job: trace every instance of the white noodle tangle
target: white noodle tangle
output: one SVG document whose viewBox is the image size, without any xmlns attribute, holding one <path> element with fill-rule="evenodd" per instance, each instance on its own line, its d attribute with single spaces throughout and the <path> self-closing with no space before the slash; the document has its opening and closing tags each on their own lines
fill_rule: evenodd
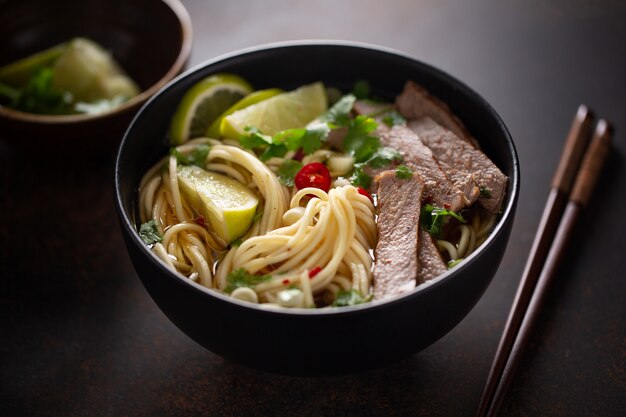
<svg viewBox="0 0 626 417">
<path fill-rule="evenodd" d="M 374 208 L 370 200 L 362 195 L 352 186 L 331 189 L 328 193 L 314 188 L 306 188 L 298 191 L 291 200 L 290 208 L 297 207 L 307 195 L 315 195 L 307 203 L 303 216 L 295 223 L 246 240 L 241 245 L 230 250 L 218 268 L 216 276 L 217 287 L 222 290 L 227 287 L 227 274 L 242 267 L 251 274 L 271 274 L 271 279 L 256 285 L 255 290 L 262 301 L 274 302 L 279 291 L 295 286 L 304 293 L 305 307 L 313 307 L 313 296 L 334 289 L 338 286 L 347 290 L 353 288 L 366 295 L 370 292 L 372 259 L 369 253 L 375 243 L 376 229 L 374 218 Z"/>
</svg>

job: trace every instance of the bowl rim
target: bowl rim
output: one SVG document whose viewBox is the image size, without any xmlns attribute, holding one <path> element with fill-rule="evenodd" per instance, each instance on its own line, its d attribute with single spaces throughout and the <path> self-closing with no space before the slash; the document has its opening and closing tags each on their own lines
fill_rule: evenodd
<svg viewBox="0 0 626 417">
<path fill-rule="evenodd" d="M 116 208 L 121 219 L 121 225 L 132 237 L 133 241 L 153 264 L 180 285 L 186 285 L 203 294 L 213 301 L 227 303 L 233 307 L 267 315 L 312 317 L 363 314 L 406 302 L 422 293 L 428 293 L 455 276 L 475 262 L 480 255 L 504 232 L 507 221 L 513 221 L 520 188 L 520 176 L 519 157 L 512 136 L 498 113 L 480 94 L 455 77 L 444 71 L 420 60 L 410 54 L 391 48 L 375 44 L 345 40 L 306 39 L 266 43 L 240 49 L 217 56 L 192 67 L 172 80 L 148 100 L 136 114 L 126 130 L 116 152 L 114 178 Z M 125 212 L 120 189 L 120 168 L 123 152 L 129 139 L 129 134 L 145 110 L 167 90 L 197 72 L 231 59 L 239 59 L 243 56 L 299 46 L 307 47 L 326 46 L 362 49 L 390 55 L 415 62 L 442 77 L 465 95 L 469 95 L 489 112 L 504 134 L 507 149 L 511 157 L 510 191 L 505 198 L 505 204 L 492 231 L 484 242 L 473 253 L 457 266 L 403 294 L 384 299 L 356 305 L 337 308 L 285 308 L 269 307 L 236 299 L 212 289 L 205 287 L 170 269 L 143 243 L 135 227 L 135 223 Z"/>
<path fill-rule="evenodd" d="M 56 125 L 79 124 L 114 117 L 119 114 L 140 106 L 180 73 L 190 56 L 193 36 L 191 18 L 187 10 L 180 0 L 161 0 L 173 12 L 179 24 L 181 31 L 181 40 L 179 50 L 175 60 L 166 73 L 162 75 L 160 79 L 134 97 L 110 110 L 96 114 L 51 115 L 32 113 L 17 110 L 4 106 L 0 106 L 0 116 L 17 121 L 46 125 Z"/>
</svg>

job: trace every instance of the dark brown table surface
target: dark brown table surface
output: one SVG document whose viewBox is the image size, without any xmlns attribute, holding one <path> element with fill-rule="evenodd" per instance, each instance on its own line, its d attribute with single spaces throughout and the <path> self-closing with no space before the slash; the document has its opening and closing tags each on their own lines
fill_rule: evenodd
<svg viewBox="0 0 626 417">
<path fill-rule="evenodd" d="M 294 378 L 258 372 L 224 360 L 194 343 L 165 318 L 143 288 L 125 251 L 113 204 L 113 155 L 85 161 L 78 157 L 35 155 L 0 142 L 0 415 L 81 416 L 283 415 L 287 416 L 404 415 L 473 416 L 540 217 L 565 136 L 580 102 L 615 124 L 614 150 L 592 201 L 579 224 L 565 262 L 550 291 L 547 304 L 501 410 L 507 416 L 626 416 L 626 334 L 625 330 L 626 262 L 625 242 L 626 174 L 624 167 L 626 119 L 626 3 L 618 1 L 408 1 L 257 1 L 241 2 L 185 0 L 195 26 L 191 66 L 223 53 L 262 43 L 291 39 L 330 38 L 370 42 L 404 51 L 459 78 L 484 96 L 500 114 L 514 137 L 521 161 L 522 187 L 513 233 L 501 267 L 481 301 L 453 331 L 425 350 L 397 364 L 367 373 L 330 378 Z"/>
</svg>

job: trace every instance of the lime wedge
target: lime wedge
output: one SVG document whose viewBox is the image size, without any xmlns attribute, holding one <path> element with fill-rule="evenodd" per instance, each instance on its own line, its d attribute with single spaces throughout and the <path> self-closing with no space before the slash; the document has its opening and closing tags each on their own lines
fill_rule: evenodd
<svg viewBox="0 0 626 417">
<path fill-rule="evenodd" d="M 82 38 L 75 38 L 68 43 L 67 47 L 54 63 L 53 67 L 54 71 L 53 86 L 62 91 L 68 91 L 72 94 L 74 102 L 92 102 L 104 99 L 111 99 L 121 96 L 126 99 L 136 96 L 140 91 L 139 87 L 126 74 L 113 58 L 111 54 L 98 44 L 88 39 Z"/>
<path fill-rule="evenodd" d="M 283 92 L 283 90 L 276 88 L 268 89 L 255 91 L 246 96 L 231 106 L 216 119 L 211 124 L 206 133 L 206 137 L 219 138 L 220 136 L 220 126 L 223 119 L 227 116 L 237 111 L 267 99 Z"/>
<path fill-rule="evenodd" d="M 254 126 L 266 135 L 273 135 L 286 129 L 303 127 L 327 110 L 327 100 L 324 87 L 321 81 L 313 84 L 303 86 L 295 90 L 277 95 L 237 111 L 225 117 L 220 126 L 220 134 L 225 137 L 236 139 L 245 133 L 245 127 Z"/>
<path fill-rule="evenodd" d="M 26 85 L 30 79 L 39 69 L 50 66 L 60 57 L 67 47 L 65 43 L 47 49 L 6 65 L 0 68 L 0 82 L 15 88 L 20 88 Z"/>
<path fill-rule="evenodd" d="M 252 92 L 252 88 L 248 82 L 236 75 L 223 73 L 210 76 L 200 81 L 190 88 L 183 97 L 172 119 L 170 130 L 170 137 L 172 144 L 177 145 L 187 141 L 191 138 L 204 136 L 211 123 L 233 104 Z"/>
<path fill-rule="evenodd" d="M 259 200 L 253 192 L 237 181 L 228 177 L 215 173 L 207 171 L 195 165 L 183 165 L 178 167 L 178 178 L 180 190 L 194 210 L 199 214 L 204 216 L 208 222 L 212 231 L 227 244 L 246 233 L 253 222 Z"/>
</svg>

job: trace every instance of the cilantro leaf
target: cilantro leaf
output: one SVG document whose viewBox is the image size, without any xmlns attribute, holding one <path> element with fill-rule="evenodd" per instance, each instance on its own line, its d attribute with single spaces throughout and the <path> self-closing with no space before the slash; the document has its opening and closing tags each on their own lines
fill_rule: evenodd
<svg viewBox="0 0 626 417">
<path fill-rule="evenodd" d="M 303 165 L 300 161 L 288 159 L 285 159 L 277 171 L 279 181 L 286 186 L 291 187 L 294 185 L 294 181 L 295 175 L 299 172 Z"/>
<path fill-rule="evenodd" d="M 339 290 L 336 295 L 334 300 L 333 305 L 338 307 L 343 306 L 350 306 L 364 303 L 369 302 L 372 298 L 372 294 L 364 297 L 359 291 L 354 289 L 350 289 L 349 291 L 345 290 Z"/>
<path fill-rule="evenodd" d="M 377 128 L 377 124 L 374 119 L 360 115 L 350 121 L 347 133 L 342 144 L 344 152 L 349 153 L 355 157 L 356 162 L 362 162 L 368 160 L 376 151 L 380 146 L 380 142 L 379 138 L 370 134 Z"/>
<path fill-rule="evenodd" d="M 143 224 L 140 227 L 139 234 L 144 243 L 149 246 L 161 242 L 163 238 L 157 226 L 157 222 L 153 219 Z"/>
<path fill-rule="evenodd" d="M 280 144 L 274 144 L 269 146 L 263 151 L 259 157 L 260 161 L 266 161 L 273 157 L 283 157 L 287 152 L 287 146 Z"/>
<path fill-rule="evenodd" d="M 310 154 L 321 148 L 323 140 L 324 142 L 330 130 L 326 123 L 320 123 L 306 128 L 294 128 L 281 131 L 272 136 L 264 134 L 257 128 L 252 126 L 244 128 L 248 135 L 244 135 L 239 138 L 240 144 L 247 149 L 253 149 L 260 153 L 259 157 L 263 162 L 273 157 L 283 157 L 289 151 L 303 150 L 304 154 Z"/>
<path fill-rule="evenodd" d="M 176 148 L 170 148 L 170 155 L 175 156 L 179 164 L 186 165 L 195 165 L 204 168 L 208 155 L 210 151 L 210 146 L 206 144 L 201 144 L 194 148 L 190 153 L 184 154 Z"/>
<path fill-rule="evenodd" d="M 401 154 L 396 150 L 392 148 L 388 147 L 383 147 L 378 149 L 370 159 L 366 162 L 370 167 L 375 168 L 379 168 L 390 165 L 393 161 L 401 161 L 403 158 Z"/>
<path fill-rule="evenodd" d="M 321 148 L 323 142 L 329 134 L 330 129 L 326 123 L 320 123 L 304 128 L 287 129 L 276 134 L 273 138 L 274 145 L 283 144 L 288 150 L 293 151 L 297 150 L 301 148 L 306 155 L 310 154 Z"/>
<path fill-rule="evenodd" d="M 413 171 L 405 165 L 400 165 L 396 168 L 395 173 L 396 177 L 402 179 L 408 179 L 412 178 L 413 174 Z"/>
<path fill-rule="evenodd" d="M 240 269 L 235 270 L 228 274 L 227 279 L 228 284 L 224 291 L 229 294 L 233 292 L 236 288 L 247 287 L 252 288 L 260 283 L 265 282 L 271 279 L 271 275 L 253 275 L 251 274 L 243 268 L 238 268 Z"/>
<path fill-rule="evenodd" d="M 365 189 L 369 188 L 372 178 L 363 170 L 364 164 L 355 164 L 353 172 L 349 179 L 352 185 L 356 187 L 361 187 Z"/>
<path fill-rule="evenodd" d="M 263 134 L 259 129 L 253 126 L 247 126 L 244 130 L 247 134 L 239 137 L 239 139 L 241 146 L 247 149 L 252 149 L 269 145 L 273 143 L 271 136 Z"/>
<path fill-rule="evenodd" d="M 320 121 L 330 123 L 332 127 L 337 127 L 348 126 L 351 120 L 350 114 L 356 98 L 352 93 L 344 96 L 338 101 L 325 113 L 319 118 Z"/>
<path fill-rule="evenodd" d="M 301 146 L 302 139 L 306 133 L 306 128 L 293 128 L 281 131 L 274 135 L 272 139 L 272 143 L 277 144 L 283 144 L 288 150 L 293 151 L 298 150 Z"/>
<path fill-rule="evenodd" d="M 317 124 L 307 128 L 304 134 L 301 139 L 301 147 L 305 155 L 310 154 L 321 148 L 323 140 L 324 142 L 330 131 L 330 129 L 327 124 Z"/>
<path fill-rule="evenodd" d="M 383 122 L 389 127 L 391 127 L 395 125 L 400 125 L 406 123 L 406 119 L 398 112 L 394 110 L 387 112 L 382 118 Z"/>
<path fill-rule="evenodd" d="M 422 207 L 420 215 L 420 222 L 423 228 L 433 236 L 440 236 L 443 231 L 443 227 L 450 217 L 454 218 L 462 223 L 466 223 L 465 219 L 459 214 L 451 210 L 446 209 L 433 206 L 431 204 L 427 204 Z"/>
<path fill-rule="evenodd" d="M 72 113 L 70 106 L 72 99 L 71 93 L 62 92 L 54 88 L 52 84 L 53 82 L 54 70 L 50 67 L 46 67 L 41 69 L 34 74 L 13 102 L 11 106 L 16 109 L 27 112 L 42 114 L 65 114 Z"/>
</svg>

